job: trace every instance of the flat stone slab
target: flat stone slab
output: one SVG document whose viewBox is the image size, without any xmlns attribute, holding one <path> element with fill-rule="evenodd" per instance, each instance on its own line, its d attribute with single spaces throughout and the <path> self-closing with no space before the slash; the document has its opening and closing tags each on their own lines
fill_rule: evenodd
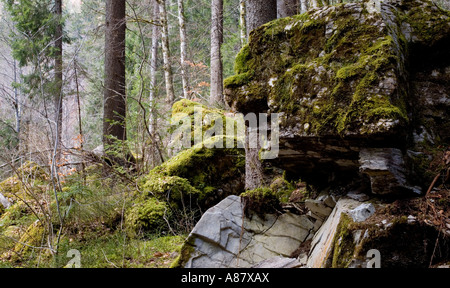
<svg viewBox="0 0 450 288">
<path fill-rule="evenodd" d="M 189 254 L 187 259 L 183 259 L 184 267 L 189 268 L 204 268 L 251 267 L 266 260 L 276 257 L 289 258 L 292 253 L 305 241 L 312 238 L 318 227 L 305 215 L 298 215 L 291 213 L 279 215 L 266 214 L 263 219 L 254 214 L 250 219 L 243 216 L 243 204 L 239 196 L 229 196 L 218 204 L 207 211 L 202 217 L 190 234 L 181 254 Z M 279 263 L 275 264 L 270 261 L 260 265 L 283 265 Z M 285 266 L 290 266 L 283 262 Z"/>
</svg>

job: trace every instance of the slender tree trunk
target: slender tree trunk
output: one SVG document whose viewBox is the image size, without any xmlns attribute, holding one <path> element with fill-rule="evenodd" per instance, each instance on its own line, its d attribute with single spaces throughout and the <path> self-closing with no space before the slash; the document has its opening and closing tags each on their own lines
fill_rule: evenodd
<svg viewBox="0 0 450 288">
<path fill-rule="evenodd" d="M 321 6 L 318 0 L 309 0 L 309 7 L 312 8 L 319 8 Z"/>
<path fill-rule="evenodd" d="M 183 94 L 184 98 L 189 99 L 191 98 L 190 94 L 190 90 L 188 78 L 188 66 L 186 62 L 187 58 L 187 45 L 185 19 L 184 9 L 184 5 L 183 0 L 178 0 L 178 15 L 180 34 L 180 50 L 181 58 L 180 56 L 181 68 L 181 74 L 183 89 Z"/>
<path fill-rule="evenodd" d="M 308 9 L 308 0 L 300 0 L 300 12 L 301 14 L 306 12 Z"/>
<path fill-rule="evenodd" d="M 246 127 L 245 158 L 245 190 L 252 190 L 257 188 L 263 186 L 264 178 L 264 173 L 261 161 L 259 159 L 259 152 L 261 147 L 259 142 L 258 127 Z M 250 143 L 256 143 L 257 147 L 251 147 Z"/>
<path fill-rule="evenodd" d="M 157 146 L 157 139 L 156 135 L 157 127 L 157 121 L 156 100 L 157 88 L 156 75 L 157 71 L 158 51 L 158 44 L 160 36 L 160 31 L 159 23 L 156 23 L 152 28 L 152 45 L 151 50 L 150 73 L 150 91 L 149 95 L 150 109 L 150 119 L 149 132 L 152 142 L 150 148 L 150 162 L 152 166 L 157 166 L 159 157 L 155 156 L 158 151 Z M 159 4 L 156 0 L 153 0 L 153 21 L 159 22 Z"/>
<path fill-rule="evenodd" d="M 55 159 L 58 164 L 61 160 L 62 134 L 62 124 L 63 102 L 63 95 L 62 90 L 63 76 L 62 71 L 63 67 L 62 58 L 63 41 L 62 40 L 63 36 L 62 17 L 62 0 L 55 0 L 55 17 L 58 22 L 56 26 L 55 37 L 55 80 L 54 103 L 56 119 L 56 155 Z"/>
<path fill-rule="evenodd" d="M 104 101 L 103 137 L 104 151 L 107 152 L 109 144 L 113 144 L 115 139 L 120 140 L 126 140 L 126 126 L 125 122 L 126 116 L 126 101 L 125 78 L 125 44 L 126 22 L 125 14 L 126 6 L 126 0 L 106 0 L 106 21 L 105 44 L 105 58 Z"/>
<path fill-rule="evenodd" d="M 77 70 L 78 68 L 78 64 L 76 60 L 74 62 L 74 75 L 75 79 L 76 95 L 77 100 L 78 116 L 78 123 L 79 133 L 80 145 L 79 147 L 82 154 L 84 154 L 84 135 L 82 127 L 82 126 L 81 105 L 78 76 Z M 86 185 L 86 181 L 85 166 L 84 157 L 82 157 L 81 166 L 81 172 L 83 180 L 84 185 Z"/>
<path fill-rule="evenodd" d="M 298 1 L 296 0 L 277 0 L 277 18 L 282 18 L 292 16 L 297 14 L 298 12 Z"/>
<path fill-rule="evenodd" d="M 13 89 L 14 93 L 14 100 L 15 122 L 15 131 L 17 135 L 19 140 L 20 140 L 21 120 L 22 109 L 20 95 L 18 89 L 15 85 Z M 14 78 L 14 82 L 17 83 L 17 64 L 15 59 L 13 59 Z"/>
<path fill-rule="evenodd" d="M 212 0 L 211 9 L 212 13 L 211 42 L 211 69 L 210 104 L 212 105 L 217 104 L 221 105 L 224 103 L 223 88 L 223 70 L 222 63 L 221 48 L 223 41 L 223 0 Z"/>
<path fill-rule="evenodd" d="M 247 42 L 247 35 L 246 12 L 246 0 L 240 0 L 240 33 L 241 47 L 243 47 Z"/>
<path fill-rule="evenodd" d="M 277 0 L 247 0 L 247 37 L 251 31 L 260 26 L 272 20 L 277 19 Z"/>
<path fill-rule="evenodd" d="M 162 28 L 161 31 L 161 37 L 163 57 L 164 67 L 165 80 L 166 90 L 166 103 L 171 104 L 175 101 L 175 96 L 173 82 L 173 75 L 171 66 L 170 61 L 170 56 L 171 58 L 170 52 L 168 32 L 168 27 L 166 7 L 165 0 L 157 0 L 159 4 L 160 14 L 160 20 Z"/>
</svg>

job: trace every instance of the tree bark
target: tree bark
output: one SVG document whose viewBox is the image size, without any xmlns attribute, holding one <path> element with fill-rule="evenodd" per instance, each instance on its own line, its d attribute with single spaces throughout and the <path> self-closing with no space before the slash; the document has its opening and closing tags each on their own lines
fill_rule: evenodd
<svg viewBox="0 0 450 288">
<path fill-rule="evenodd" d="M 15 121 L 15 131 L 18 137 L 18 138 L 20 142 L 21 122 L 22 110 L 22 106 L 19 92 L 17 86 L 13 86 L 14 96 L 14 101 Z M 17 68 L 17 64 L 15 59 L 13 59 L 13 67 L 14 83 L 18 83 Z"/>
<path fill-rule="evenodd" d="M 63 76 L 62 71 L 63 67 L 62 58 L 63 41 L 62 12 L 62 0 L 55 0 L 55 16 L 57 23 L 55 33 L 55 80 L 54 103 L 56 119 L 56 135 L 55 140 L 56 152 L 55 159 L 58 164 L 61 160 L 62 134 L 62 124 L 63 102 L 63 95 L 62 90 Z"/>
<path fill-rule="evenodd" d="M 247 129 L 245 148 L 246 154 L 246 162 L 245 189 L 250 190 L 264 185 L 264 172 L 263 167 L 258 155 L 260 146 L 258 132 L 258 127 L 253 127 L 249 126 Z M 268 22 L 277 18 L 277 0 L 247 0 L 247 35 L 249 35 L 252 30 Z M 255 140 L 257 144 L 256 147 L 252 147 L 251 143 L 255 143 Z"/>
<path fill-rule="evenodd" d="M 246 14 L 246 0 L 240 0 L 240 33 L 241 47 L 243 47 L 247 42 L 247 33 Z"/>
<path fill-rule="evenodd" d="M 157 88 L 156 75 L 157 71 L 158 51 L 158 44 L 160 36 L 160 30 L 159 23 L 155 23 L 152 28 L 152 45 L 151 50 L 150 73 L 150 91 L 149 95 L 150 109 L 150 118 L 149 133 L 151 138 L 152 144 L 151 142 L 150 161 L 152 166 L 157 166 L 159 157 L 156 157 L 157 149 L 157 139 L 156 135 L 157 125 L 156 98 Z M 156 0 L 153 0 L 153 22 L 159 22 L 159 5 Z"/>
<path fill-rule="evenodd" d="M 297 14 L 299 5 L 298 4 L 298 0 L 277 0 L 277 18 L 282 18 L 292 16 Z"/>
<path fill-rule="evenodd" d="M 245 154 L 246 154 L 245 161 L 245 190 L 252 190 L 257 188 L 263 186 L 264 178 L 264 174 L 262 164 L 259 158 L 260 143 L 259 142 L 258 127 L 246 127 L 246 131 Z M 250 143 L 256 143 L 257 147 L 251 147 Z M 255 131 L 257 133 L 251 133 Z"/>
<path fill-rule="evenodd" d="M 104 150 L 106 153 L 108 145 L 115 143 L 113 138 L 119 140 L 126 140 L 126 126 L 125 122 L 126 116 L 126 101 L 125 78 L 125 42 L 126 24 L 125 11 L 126 9 L 125 0 L 106 0 L 106 20 L 105 43 L 105 51 L 104 108 L 103 131 L 103 138 Z"/>
<path fill-rule="evenodd" d="M 165 0 L 157 0 L 159 4 L 160 17 L 161 27 L 162 25 L 161 34 L 162 49 L 163 55 L 164 68 L 166 91 L 166 102 L 171 105 L 175 101 L 175 96 L 173 82 L 173 75 L 170 60 L 171 55 L 170 54 L 170 50 L 168 32 L 168 27 L 166 7 Z"/>
<path fill-rule="evenodd" d="M 309 6 L 311 8 L 318 8 L 322 6 L 319 2 L 318 0 L 308 0 L 310 1 Z"/>
<path fill-rule="evenodd" d="M 221 46 L 223 42 L 223 0 L 212 0 L 211 9 L 212 13 L 211 42 L 211 73 L 210 100 L 210 104 L 213 105 L 217 104 L 222 105 L 224 104 L 223 87 L 223 72 L 221 50 Z"/>
<path fill-rule="evenodd" d="M 251 31 L 268 22 L 277 18 L 277 0 L 247 0 L 247 38 Z"/>
<path fill-rule="evenodd" d="M 300 0 L 300 12 L 301 14 L 306 12 L 308 9 L 308 0 Z"/>
<path fill-rule="evenodd" d="M 178 15 L 180 34 L 180 54 L 181 70 L 181 74 L 183 89 L 183 95 L 185 99 L 191 99 L 190 92 L 189 82 L 188 75 L 188 66 L 186 61 L 187 59 L 187 41 L 185 21 L 184 6 L 183 0 L 178 0 Z"/>
</svg>

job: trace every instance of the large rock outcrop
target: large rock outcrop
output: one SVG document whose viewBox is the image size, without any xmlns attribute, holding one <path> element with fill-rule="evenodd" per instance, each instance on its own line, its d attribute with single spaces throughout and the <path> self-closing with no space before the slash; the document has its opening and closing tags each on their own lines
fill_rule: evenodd
<svg viewBox="0 0 450 288">
<path fill-rule="evenodd" d="M 400 190 L 418 193 L 417 183 L 413 183 L 406 150 L 416 148 L 416 143 L 426 140 L 448 142 L 449 123 L 448 118 L 450 84 L 448 80 L 450 69 L 450 13 L 425 0 L 394 0 L 344 4 L 313 9 L 304 14 L 272 21 L 253 31 L 248 45 L 243 48 L 236 58 L 235 69 L 236 75 L 225 80 L 225 97 L 230 106 L 238 112 L 281 113 L 279 157 L 271 162 L 297 176 L 318 184 L 325 183 L 324 179 L 345 181 L 359 175 L 361 150 L 384 148 L 400 152 L 402 166 L 397 169 L 403 175 L 397 175 L 388 170 L 383 172 L 389 179 L 399 179 L 398 183 L 392 185 L 392 194 Z M 398 155 L 387 155 L 387 161 Z M 391 193 L 380 190 L 380 194 Z M 364 173 L 372 178 L 372 173 Z"/>
</svg>

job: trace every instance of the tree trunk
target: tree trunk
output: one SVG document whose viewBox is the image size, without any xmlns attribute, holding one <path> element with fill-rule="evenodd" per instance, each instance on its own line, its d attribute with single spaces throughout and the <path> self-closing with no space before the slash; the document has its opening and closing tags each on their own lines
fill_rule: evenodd
<svg viewBox="0 0 450 288">
<path fill-rule="evenodd" d="M 308 9 L 308 0 L 300 0 L 300 12 L 301 14 L 306 12 Z"/>
<path fill-rule="evenodd" d="M 212 0 L 211 8 L 212 14 L 211 41 L 211 75 L 210 104 L 212 105 L 217 104 L 221 105 L 224 103 L 223 88 L 223 72 L 221 52 L 221 46 L 223 42 L 223 0 Z"/>
<path fill-rule="evenodd" d="M 322 3 L 317 0 L 308 0 L 310 1 L 309 6 L 311 8 L 318 8 L 322 6 L 321 4 Z"/>
<path fill-rule="evenodd" d="M 21 123 L 22 109 L 20 95 L 18 89 L 18 88 L 15 84 L 13 88 L 14 94 L 14 101 L 15 121 L 15 131 L 18 137 L 18 138 L 20 142 Z M 16 60 L 14 58 L 13 61 L 14 83 L 18 83 L 17 68 Z"/>
<path fill-rule="evenodd" d="M 246 144 L 245 142 L 246 161 L 245 190 L 255 189 L 264 185 L 264 172 L 262 164 L 259 158 L 259 151 L 260 146 L 258 132 L 258 127 L 247 127 Z M 247 32 L 248 34 L 253 30 L 266 23 L 277 18 L 277 0 L 247 0 Z M 252 147 L 251 143 L 255 143 L 255 140 L 257 144 L 256 147 Z"/>
<path fill-rule="evenodd" d="M 257 188 L 263 186 L 264 180 L 264 174 L 262 164 L 259 158 L 260 143 L 259 142 L 258 127 L 246 127 L 245 158 L 245 190 L 252 190 Z M 250 143 L 256 143 L 257 147 L 251 147 Z"/>
<path fill-rule="evenodd" d="M 247 0 L 247 38 L 251 31 L 268 22 L 277 18 L 277 0 Z"/>
<path fill-rule="evenodd" d="M 125 0 L 106 0 L 106 20 L 105 43 L 105 57 L 104 102 L 103 137 L 104 151 L 108 151 L 108 145 L 113 144 L 115 139 L 120 140 L 126 140 L 126 126 L 125 122 L 126 116 L 126 101 L 125 78 L 125 42 L 126 24 L 125 11 L 126 9 Z"/>
<path fill-rule="evenodd" d="M 156 98 L 157 88 L 156 75 L 157 71 L 158 51 L 158 43 L 160 35 L 159 23 L 156 23 L 152 28 L 152 45 L 151 50 L 150 73 L 150 91 L 149 95 L 150 109 L 150 119 L 149 132 L 151 140 L 150 162 L 152 166 L 157 166 L 159 157 L 156 157 L 157 149 L 157 141 L 156 137 L 157 125 Z M 159 22 L 159 10 L 159 5 L 156 0 L 153 0 L 153 21 Z"/>
<path fill-rule="evenodd" d="M 277 18 L 282 18 L 292 16 L 297 14 L 299 5 L 297 0 L 277 0 Z"/>
<path fill-rule="evenodd" d="M 188 78 L 188 66 L 186 62 L 187 58 L 187 45 L 185 21 L 184 9 L 184 5 L 183 0 L 178 0 L 178 15 L 180 34 L 180 50 L 181 74 L 183 89 L 183 95 L 185 99 L 190 99 L 190 90 Z"/>
<path fill-rule="evenodd" d="M 160 16 L 160 20 L 162 28 L 161 31 L 161 37 L 163 57 L 164 67 L 165 80 L 166 90 L 166 102 L 171 105 L 175 101 L 175 96 L 173 82 L 173 75 L 170 60 L 170 56 L 171 58 L 170 52 L 168 32 L 168 27 L 166 7 L 165 0 L 157 0 L 159 4 Z"/>
<path fill-rule="evenodd" d="M 55 157 L 56 163 L 59 163 L 61 159 L 62 135 L 62 115 L 63 111 L 62 107 L 63 101 L 62 85 L 63 79 L 62 68 L 62 49 L 63 43 L 62 38 L 63 38 L 62 15 L 62 0 L 55 0 L 55 17 L 58 22 L 56 26 L 55 35 L 55 80 L 54 103 L 56 119 L 56 135 L 55 142 L 56 153 Z"/>
<path fill-rule="evenodd" d="M 247 34 L 246 29 L 247 31 L 246 16 L 246 0 L 240 0 L 240 33 L 241 47 L 243 47 L 247 42 Z"/>
</svg>

